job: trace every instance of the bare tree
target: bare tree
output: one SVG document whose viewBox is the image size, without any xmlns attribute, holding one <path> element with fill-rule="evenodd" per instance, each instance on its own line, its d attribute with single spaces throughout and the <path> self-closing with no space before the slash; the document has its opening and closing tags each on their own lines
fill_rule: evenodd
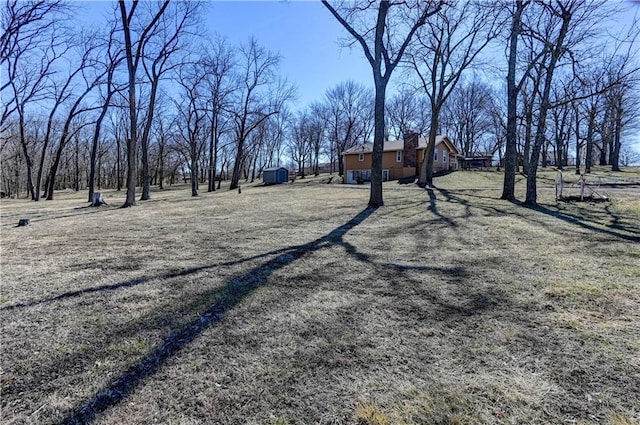
<svg viewBox="0 0 640 425">
<path fill-rule="evenodd" d="M 359 141 L 363 143 L 367 141 L 367 126 L 372 121 L 373 97 L 371 91 L 362 85 L 351 80 L 339 84 L 325 92 L 325 114 L 327 129 L 335 153 L 338 160 L 338 171 L 341 177 L 344 173 L 344 165 L 340 159 L 343 152 L 353 146 Z"/>
<path fill-rule="evenodd" d="M 91 75 L 91 70 L 95 71 L 96 60 L 94 56 L 96 49 L 95 40 L 91 36 L 84 46 L 84 51 L 77 67 L 64 82 L 63 87 L 56 97 L 53 110 L 50 116 L 49 126 L 46 139 L 48 140 L 52 117 L 63 100 L 72 101 L 72 91 L 77 94 L 71 106 L 66 113 L 64 123 L 58 141 L 56 152 L 47 177 L 48 184 L 45 188 L 47 200 L 53 200 L 56 174 L 59 166 L 62 153 L 66 145 L 78 130 L 90 124 L 87 120 L 78 120 L 80 115 L 97 108 L 82 104 L 87 96 L 91 92 L 99 85 L 107 70 L 99 70 L 97 74 Z M 40 182 L 43 164 L 42 156 L 38 176 L 38 182 Z M 77 84 L 72 84 L 76 76 L 81 76 L 81 82 Z M 72 131 L 73 120 L 77 120 L 74 131 Z"/>
<path fill-rule="evenodd" d="M 33 176 L 34 160 L 26 134 L 27 114 L 32 104 L 50 102 L 52 97 L 53 76 L 57 73 L 57 66 L 71 47 L 64 26 L 55 26 L 54 23 L 66 9 L 60 2 L 50 3 L 31 1 L 26 2 L 8 1 L 2 15 L 4 32 L 1 41 L 2 47 L 1 68 L 4 76 L 0 90 L 3 100 L 3 107 L 0 128 L 2 130 L 7 119 L 13 115 L 17 115 L 18 132 L 26 167 L 26 184 L 32 200 L 37 201 L 40 197 L 40 177 L 34 185 Z M 46 152 L 46 145 L 42 152 Z"/>
<path fill-rule="evenodd" d="M 135 206 L 135 192 L 137 184 L 137 172 L 138 124 L 136 105 L 136 77 L 145 42 L 153 29 L 169 5 L 169 0 L 164 0 L 156 11 L 152 13 L 150 23 L 142 25 L 139 33 L 133 32 L 132 27 L 139 3 L 135 1 L 127 8 L 125 0 L 118 0 L 121 16 L 121 20 L 124 36 L 128 78 L 128 87 L 129 119 L 130 125 L 127 143 L 127 190 L 126 199 L 123 207 Z M 136 38 L 132 39 L 132 32 Z"/>
<path fill-rule="evenodd" d="M 512 6 L 508 8 L 511 15 L 511 24 L 508 39 L 508 61 L 507 84 L 507 116 L 505 146 L 504 165 L 504 172 L 503 191 L 500 199 L 515 201 L 515 180 L 517 165 L 517 108 L 518 94 L 528 75 L 528 70 L 525 70 L 519 81 L 516 74 L 518 61 L 518 45 L 523 29 L 522 15 L 530 4 L 532 0 L 515 0 Z"/>
<path fill-rule="evenodd" d="M 105 48 L 105 60 L 100 64 L 105 70 L 105 79 L 102 83 L 105 91 L 102 95 L 102 103 L 99 115 L 96 121 L 92 141 L 90 161 L 90 171 L 88 185 L 88 202 L 93 202 L 94 198 L 97 160 L 98 156 L 98 146 L 103 122 L 111 105 L 113 96 L 115 95 L 118 89 L 114 80 L 117 68 L 124 58 L 122 49 L 116 45 L 115 35 L 116 29 L 114 24 L 109 32 L 103 48 Z"/>
<path fill-rule="evenodd" d="M 64 41 L 61 36 L 60 29 L 54 24 L 61 19 L 68 10 L 66 5 L 62 1 L 26 0 L 5 0 L 1 13 L 2 19 L 2 35 L 0 39 L 0 67 L 4 75 L 0 83 L 0 95 L 2 99 L 2 112 L 0 116 L 0 131 L 4 130 L 4 125 L 7 119 L 14 113 L 19 113 L 20 104 L 33 98 L 36 94 L 32 94 L 34 87 L 36 93 L 41 89 L 42 79 L 46 77 L 52 65 L 60 56 L 60 50 L 55 48 Z M 29 71 L 30 77 L 26 82 L 24 72 L 26 65 L 30 64 Z M 16 79 L 22 80 L 21 83 L 15 84 Z M 47 58 L 42 61 L 38 58 Z M 16 86 L 21 89 L 16 91 Z"/>
<path fill-rule="evenodd" d="M 557 71 L 564 63 L 572 66 L 573 74 L 578 75 L 575 70 L 590 52 L 589 42 L 598 31 L 597 25 L 615 12 L 606 2 L 591 0 L 557 0 L 552 3 L 536 0 L 535 4 L 540 13 L 535 20 L 536 26 L 530 25 L 530 32 L 527 36 L 531 45 L 538 44 L 541 50 L 538 73 L 542 76 L 538 93 L 534 93 L 538 99 L 535 135 L 529 159 L 529 168 L 527 176 L 527 191 L 525 205 L 537 205 L 537 170 L 542 148 L 546 140 L 547 116 L 550 110 L 560 106 L 564 103 L 579 100 L 579 98 L 568 99 L 555 103 L 551 95 Z M 581 98 L 587 98 L 597 93 L 588 93 Z"/>
<path fill-rule="evenodd" d="M 141 39 L 142 51 L 142 64 L 150 86 L 148 104 L 143 119 L 143 132 L 140 139 L 142 174 L 143 178 L 141 200 L 150 200 L 150 179 L 148 154 L 149 150 L 149 137 L 154 117 L 158 89 L 161 79 L 181 64 L 179 60 L 172 60 L 180 50 L 184 50 L 186 41 L 190 39 L 190 31 L 197 22 L 197 18 L 200 11 L 200 3 L 193 1 L 171 3 L 171 7 L 166 8 L 149 32 L 147 38 Z"/>
<path fill-rule="evenodd" d="M 321 151 L 326 137 L 326 121 L 323 119 L 324 107 L 321 103 L 313 103 L 310 107 L 309 117 L 310 116 L 309 128 L 310 150 L 312 157 L 312 162 L 313 172 L 316 177 L 320 174 L 319 164 Z"/>
<path fill-rule="evenodd" d="M 209 99 L 208 106 L 210 132 L 208 146 L 209 157 L 208 172 L 208 192 L 216 191 L 215 182 L 218 148 L 221 135 L 230 130 L 230 117 L 227 111 L 231 108 L 230 101 L 232 93 L 237 89 L 237 82 L 234 78 L 235 57 L 232 50 L 225 39 L 219 37 L 210 43 L 211 54 L 202 58 L 202 62 L 206 72 L 205 76 Z"/>
<path fill-rule="evenodd" d="M 374 119 L 374 139 L 372 159 L 372 177 L 370 197 L 368 204 L 371 208 L 383 206 L 382 181 L 382 156 L 385 133 L 385 100 L 387 86 L 394 70 L 399 63 L 418 29 L 425 24 L 428 18 L 438 12 L 446 2 L 442 0 L 420 0 L 397 3 L 383 0 L 378 3 L 366 1 L 356 2 L 351 6 L 333 6 L 326 0 L 321 0 L 324 5 L 362 48 L 367 59 L 371 65 L 374 77 L 375 96 Z"/>
<path fill-rule="evenodd" d="M 247 154 L 245 150 L 247 140 L 251 134 L 255 130 L 269 117 L 278 113 L 284 104 L 293 94 L 292 88 L 286 83 L 277 78 L 276 73 L 280 58 L 259 45 L 256 40 L 252 38 L 249 43 L 240 47 L 239 52 L 239 87 L 234 93 L 234 108 L 230 111 L 233 118 L 236 143 L 236 157 L 231 178 L 230 190 L 237 189 Z"/>
<path fill-rule="evenodd" d="M 480 53 L 498 33 L 499 22 L 493 9 L 477 2 L 470 1 L 442 7 L 438 12 L 417 35 L 416 48 L 410 52 L 408 61 L 418 77 L 420 85 L 425 91 L 430 100 L 431 118 L 429 129 L 428 142 L 420 169 L 419 186 L 433 186 L 433 166 L 436 137 L 439 131 L 440 114 L 448 98 L 461 79 L 463 72 L 473 64 Z"/>
<path fill-rule="evenodd" d="M 184 151 L 188 152 L 185 156 L 190 168 L 190 175 L 192 196 L 198 196 L 198 183 L 200 159 L 204 151 L 206 138 L 205 134 L 207 121 L 206 98 L 203 94 L 205 87 L 203 83 L 205 75 L 202 65 L 196 63 L 181 65 L 178 82 L 182 89 L 180 100 L 175 102 L 180 118 L 176 122 L 177 126 L 180 131 L 177 135 L 181 145 L 185 146 Z"/>
<path fill-rule="evenodd" d="M 494 95 L 489 85 L 474 76 L 468 81 L 464 81 L 453 90 L 449 99 L 442 111 L 441 126 L 453 139 L 463 155 L 470 156 L 479 154 L 486 155 L 492 154 L 496 151 L 494 143 L 485 143 L 487 139 L 495 140 L 493 111 L 495 111 L 493 99 Z"/>
<path fill-rule="evenodd" d="M 418 90 L 408 86 L 404 86 L 391 98 L 386 107 L 387 124 L 386 128 L 388 134 L 393 136 L 397 140 L 402 139 L 407 132 L 411 131 L 423 134 L 429 126 L 430 108 L 429 102 L 422 90 Z"/>
</svg>

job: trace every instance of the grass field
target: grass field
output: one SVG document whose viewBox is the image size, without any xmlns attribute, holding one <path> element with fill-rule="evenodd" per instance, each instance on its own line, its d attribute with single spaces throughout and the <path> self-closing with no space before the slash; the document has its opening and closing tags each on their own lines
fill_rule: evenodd
<svg viewBox="0 0 640 425">
<path fill-rule="evenodd" d="M 428 191 L 395 182 L 385 182 L 385 207 L 367 210 L 368 188 L 323 183 L 319 178 L 277 186 L 243 186 L 242 193 L 221 191 L 192 198 L 186 185 L 152 193 L 152 199 L 129 209 L 119 209 L 125 194 L 105 190 L 106 207 L 87 208 L 86 193 L 59 192 L 55 201 L 2 200 L 0 207 L 1 254 L 0 345 L 2 424 L 94 423 L 99 424 L 590 424 L 640 424 L 640 190 L 636 184 L 600 188 L 610 199 L 605 202 L 555 202 L 554 173 L 541 173 L 538 209 L 531 209 L 500 200 L 501 174 L 493 172 L 458 172 L 435 179 L 436 188 Z M 619 174 L 601 173 L 604 178 L 639 180 L 640 169 Z M 31 218 L 29 227 L 15 227 L 20 218 Z M 519 176 L 517 195 L 523 199 L 524 181 Z"/>
</svg>

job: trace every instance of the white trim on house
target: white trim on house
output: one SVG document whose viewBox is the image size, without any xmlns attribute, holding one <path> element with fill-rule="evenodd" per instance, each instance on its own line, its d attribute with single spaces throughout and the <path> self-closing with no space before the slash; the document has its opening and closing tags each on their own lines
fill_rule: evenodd
<svg viewBox="0 0 640 425">
<path fill-rule="evenodd" d="M 361 170 L 346 170 L 345 174 L 346 178 L 346 184 L 354 184 L 358 183 L 359 178 L 363 178 L 363 181 L 371 181 L 371 169 L 363 169 Z M 389 169 L 383 169 L 382 172 L 383 181 L 390 181 L 390 173 Z"/>
</svg>

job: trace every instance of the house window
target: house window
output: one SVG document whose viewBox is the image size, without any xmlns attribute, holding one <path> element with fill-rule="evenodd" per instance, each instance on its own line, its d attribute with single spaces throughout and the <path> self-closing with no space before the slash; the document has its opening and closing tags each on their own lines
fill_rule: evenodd
<svg viewBox="0 0 640 425">
<path fill-rule="evenodd" d="M 364 161 L 364 155 L 363 153 L 359 153 L 358 160 L 360 161 Z"/>
<path fill-rule="evenodd" d="M 446 164 L 447 160 L 447 153 L 443 151 L 442 156 L 442 160 L 443 164 Z"/>
<path fill-rule="evenodd" d="M 397 151 L 396 154 L 396 162 L 402 162 L 402 151 Z"/>
<path fill-rule="evenodd" d="M 434 150 L 434 162 L 438 160 L 438 151 L 436 150 Z"/>
</svg>

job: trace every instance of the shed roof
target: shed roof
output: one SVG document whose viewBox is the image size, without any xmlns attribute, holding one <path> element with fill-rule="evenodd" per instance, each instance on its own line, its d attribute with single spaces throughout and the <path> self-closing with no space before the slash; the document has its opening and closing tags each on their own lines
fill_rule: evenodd
<svg viewBox="0 0 640 425">
<path fill-rule="evenodd" d="M 263 169 L 263 173 L 265 171 L 275 171 L 283 169 L 288 171 L 288 169 L 284 167 L 269 167 L 271 168 L 267 168 Z"/>
</svg>

